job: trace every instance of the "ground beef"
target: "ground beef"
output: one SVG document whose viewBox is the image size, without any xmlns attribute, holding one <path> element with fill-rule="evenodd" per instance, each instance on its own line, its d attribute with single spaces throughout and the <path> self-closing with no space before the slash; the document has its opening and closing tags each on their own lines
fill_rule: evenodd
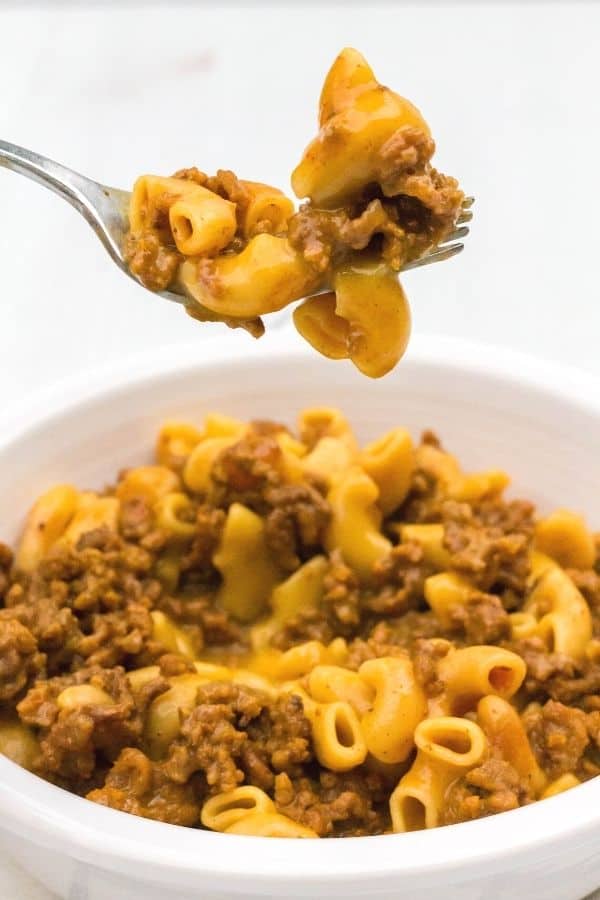
<svg viewBox="0 0 600 900">
<path fill-rule="evenodd" d="M 600 637 L 600 573 L 593 569 L 585 570 L 568 569 L 567 572 L 574 583 L 583 595 L 591 609 L 594 622 L 594 633 L 596 637 Z"/>
<path fill-rule="evenodd" d="M 150 230 L 138 235 L 130 234 L 126 236 L 123 247 L 123 256 L 132 274 L 141 281 L 144 286 L 153 291 L 163 291 L 169 287 L 177 271 L 182 258 L 176 249 L 164 245 L 157 234 Z"/>
<path fill-rule="evenodd" d="M 478 818 L 516 808 L 530 802 L 534 799 L 529 790 L 526 781 L 521 779 L 512 765 L 500 758 L 490 757 L 480 765 L 472 769 L 453 783 L 446 793 L 442 824 L 451 824 Z"/>
<path fill-rule="evenodd" d="M 417 128 L 406 127 L 400 129 L 379 148 L 374 181 L 354 203 L 334 210 L 322 210 L 306 202 L 288 222 L 288 237 L 291 244 L 319 273 L 324 273 L 339 256 L 350 251 L 363 250 L 373 245 L 374 239 L 379 239 L 377 250 L 390 266 L 398 271 L 408 261 L 416 258 L 440 242 L 453 230 L 464 196 L 455 180 L 436 171 L 430 163 L 435 144 L 425 132 Z"/>
<path fill-rule="evenodd" d="M 533 537 L 535 528 L 535 507 L 530 501 L 518 499 L 508 501 L 499 496 L 478 501 L 472 507 L 476 520 L 486 527 L 499 529 L 503 534 L 521 534 L 530 539 Z"/>
<path fill-rule="evenodd" d="M 311 726 L 304 713 L 302 701 L 298 696 L 292 694 L 278 697 L 261 711 L 259 716 L 250 722 L 247 730 L 248 740 L 242 751 L 241 766 L 249 783 L 256 784 L 264 790 L 269 791 L 273 788 L 276 773 L 284 772 L 293 777 L 299 777 L 302 772 L 302 766 L 313 760 Z"/>
<path fill-rule="evenodd" d="M 248 739 L 247 728 L 250 722 L 258 717 L 267 702 L 266 697 L 248 688 L 228 682 L 213 682 L 199 688 L 195 708 L 182 720 L 180 736 L 173 742 L 164 770 L 174 782 L 184 784 L 194 772 L 202 772 L 212 794 L 231 790 L 243 781 L 244 773 L 240 766 L 243 748 Z"/>
<path fill-rule="evenodd" d="M 352 636 L 360 630 L 361 621 L 361 592 L 358 578 L 345 562 L 339 550 L 334 550 L 329 559 L 329 567 L 324 577 L 324 594 L 318 607 L 302 609 L 276 632 L 272 639 L 272 644 L 279 649 L 286 649 L 298 643 L 309 640 L 318 640 L 327 645 L 335 636 Z"/>
<path fill-rule="evenodd" d="M 121 533 L 126 540 L 139 540 L 147 536 L 154 528 L 155 518 L 153 510 L 151 506 L 145 498 L 141 497 L 131 497 L 122 501 L 120 505 L 120 527 Z"/>
<path fill-rule="evenodd" d="M 265 501 L 270 508 L 265 521 L 265 535 L 268 547 L 282 569 L 291 572 L 318 550 L 323 541 L 325 530 L 331 518 L 331 511 L 329 505 L 318 490 L 310 484 L 288 484 L 268 488 L 265 492 Z"/>
<path fill-rule="evenodd" d="M 589 742 L 586 715 L 580 710 L 550 699 L 542 708 L 536 706 L 526 709 L 523 715 L 523 721 L 532 747 L 543 770 L 553 779 L 563 774 L 577 772 L 583 754 Z"/>
<path fill-rule="evenodd" d="M 452 645 L 447 640 L 421 638 L 415 641 L 412 650 L 412 658 L 416 677 L 429 696 L 436 696 L 444 690 L 444 684 L 438 677 L 438 662 L 447 655 Z"/>
<path fill-rule="evenodd" d="M 382 255 L 399 271 L 408 253 L 408 243 L 406 234 L 396 221 L 397 206 L 393 203 L 387 203 L 378 197 L 360 205 L 355 209 L 342 208 L 334 210 L 324 210 L 313 207 L 310 203 L 302 204 L 299 210 L 289 221 L 288 236 L 291 244 L 318 273 L 326 273 L 342 247 L 347 250 L 364 250 L 377 234 L 383 239 Z"/>
<path fill-rule="evenodd" d="M 272 636 L 270 642 L 275 649 L 286 650 L 297 644 L 312 640 L 316 640 L 326 644 L 333 640 L 334 634 L 332 627 L 322 609 L 319 607 L 300 610 L 297 614 L 283 624 Z"/>
<path fill-rule="evenodd" d="M 221 508 L 228 508 L 233 502 L 238 502 L 260 513 L 265 512 L 268 507 L 263 496 L 268 487 L 281 486 L 283 479 L 282 473 L 283 459 L 282 451 L 274 437 L 250 432 L 242 439 L 219 453 L 211 469 L 211 487 L 208 498 L 211 505 Z"/>
<path fill-rule="evenodd" d="M 205 647 L 227 646 L 227 651 L 235 655 L 248 648 L 247 636 L 243 628 L 231 616 L 227 611 L 215 606 L 215 591 L 205 591 L 198 596 L 191 589 L 189 594 L 181 593 L 177 595 L 165 594 L 157 605 L 165 613 L 184 627 L 193 640 L 194 646 L 199 650 Z"/>
<path fill-rule="evenodd" d="M 432 567 L 426 563 L 421 545 L 413 541 L 406 541 L 392 548 L 391 552 L 375 565 L 373 574 L 375 585 L 374 590 L 366 595 L 364 602 L 364 609 L 379 616 L 395 618 L 422 604 L 425 579 L 434 572 Z"/>
<path fill-rule="evenodd" d="M 178 824 L 197 826 L 204 798 L 245 783 L 268 792 L 282 812 L 323 836 L 377 834 L 391 830 L 388 801 L 399 775 L 396 767 L 379 766 L 370 758 L 350 773 L 331 773 L 319 764 L 300 697 L 286 693 L 265 693 L 231 681 L 205 683 L 182 714 L 180 733 L 159 761 L 147 759 L 145 731 L 149 706 L 179 676 L 196 672 L 195 664 L 154 639 L 153 613 L 159 609 L 187 633 L 196 653 L 207 647 L 206 660 L 241 666 L 257 632 L 236 622 L 215 604 L 222 577 L 212 563 L 231 502 L 242 502 L 262 517 L 271 554 L 288 573 L 316 554 L 328 556 L 322 595 L 317 605 L 301 609 L 272 636 L 272 645 L 283 650 L 308 640 L 346 639 L 348 655 L 343 665 L 356 672 L 365 660 L 410 654 L 417 679 L 431 699 L 444 690 L 437 674 L 440 660 L 451 648 L 479 644 L 499 645 L 519 654 L 528 666 L 524 683 L 513 702 L 520 712 L 539 763 L 549 779 L 571 771 L 584 780 L 600 773 L 600 667 L 594 641 L 580 660 L 549 652 L 541 638 L 510 639 L 508 612 L 521 609 L 528 594 L 529 559 L 536 525 L 532 504 L 493 496 L 471 504 L 452 500 L 427 460 L 414 472 L 407 501 L 382 524 L 392 548 L 374 568 L 370 579 L 361 582 L 338 550 L 325 547 L 330 511 L 323 486 L 308 478 L 292 482 L 278 440 L 285 426 L 260 420 L 216 459 L 207 496 L 189 495 L 193 537 L 180 541 L 157 527 L 152 504 L 141 498 L 122 502 L 117 532 L 99 527 L 81 536 L 75 547 L 59 541 L 32 572 L 14 571 L 11 551 L 0 543 L 0 701 L 3 715 L 19 715 L 41 745 L 35 771 L 53 783 L 111 807 Z M 533 799 L 510 764 L 493 753 L 456 780 L 447 793 L 446 824 L 521 806 Z M 466 601 L 442 622 L 425 601 L 425 581 L 435 571 L 419 542 L 396 540 L 404 522 L 434 522 L 444 525 L 449 570 L 465 576 L 474 586 Z M 592 569 L 567 572 L 590 606 L 596 639 L 600 639 L 600 558 Z M 104 696 L 89 695 L 75 708 L 57 700 L 66 688 L 80 685 L 102 689 Z M 321 438 L 326 417 L 315 417 L 304 428 L 303 438 L 310 446 Z M 156 666 L 145 679 L 129 679 L 126 673 L 146 665 Z M 425 434 L 424 445 L 440 446 L 435 435 Z M 236 190 L 234 182 L 224 177 L 223 190 Z"/>
<path fill-rule="evenodd" d="M 307 480 L 301 484 L 289 484 L 285 482 L 282 451 L 272 434 L 263 428 L 251 432 L 234 445 L 221 451 L 212 467 L 211 475 L 212 487 L 209 495 L 210 501 L 219 507 L 226 508 L 234 502 L 238 502 L 264 516 L 267 543 L 273 555 L 283 570 L 292 571 L 306 558 L 318 549 L 330 518 L 329 506 L 319 490 Z"/>
<path fill-rule="evenodd" d="M 150 576 L 154 558 L 151 552 L 137 545 L 129 543 L 106 529 L 97 529 L 82 536 L 75 548 L 57 545 L 31 576 L 25 576 L 8 591 L 5 602 L 16 618 L 32 632 L 38 643 L 39 650 L 47 654 L 48 674 L 98 665 L 109 667 L 138 660 L 149 662 L 165 651 L 153 639 L 150 613 L 162 591 L 161 584 Z"/>
<path fill-rule="evenodd" d="M 378 656 L 389 655 L 392 646 L 404 652 L 413 652 L 416 644 L 419 640 L 430 639 L 434 637 L 439 637 L 445 632 L 435 614 L 429 608 L 422 611 L 410 611 L 396 619 L 384 620 L 377 623 L 368 633 L 368 640 Z M 382 652 L 385 646 L 387 652 Z"/>
<path fill-rule="evenodd" d="M 455 608 L 451 614 L 452 626 L 458 630 L 467 644 L 483 644 L 498 643 L 507 638 L 510 630 L 510 622 L 508 614 L 498 596 L 481 592 L 475 592 L 470 598 L 466 605 Z"/>
<path fill-rule="evenodd" d="M 144 655 L 146 663 L 152 660 L 165 649 L 152 639 L 153 624 L 148 608 L 143 603 L 130 603 L 124 609 L 114 613 L 93 614 L 86 624 L 91 628 L 91 633 L 82 635 L 78 642 L 75 660 L 87 666 L 97 665 L 110 668 L 119 664 L 125 660 L 140 658 Z"/>
<path fill-rule="evenodd" d="M 43 589 L 35 577 L 27 587 L 19 583 L 12 584 L 5 599 L 6 605 L 5 615 L 9 613 L 30 631 L 36 639 L 39 648 L 46 656 L 46 666 L 48 674 L 52 675 L 70 666 L 73 660 L 74 650 L 82 635 L 76 616 L 65 604 L 67 595 L 64 584 L 60 582 L 53 582 Z"/>
<path fill-rule="evenodd" d="M 312 760 L 311 727 L 304 714 L 301 699 L 295 696 L 285 695 L 271 701 L 263 694 L 240 685 L 216 681 L 199 689 L 195 708 L 182 722 L 180 737 L 172 746 L 165 770 L 173 781 L 183 784 L 194 772 L 201 772 L 206 780 L 210 794 L 230 790 L 243 781 L 259 786 L 265 791 L 272 790 L 276 773 L 284 772 L 299 776 L 302 764 Z"/>
<path fill-rule="evenodd" d="M 357 576 L 344 561 L 340 550 L 334 550 L 330 555 L 330 564 L 324 578 L 324 593 L 322 602 L 333 633 L 346 635 L 358 626 L 360 622 L 360 597 L 359 582 Z"/>
<path fill-rule="evenodd" d="M 99 804 L 147 818 L 182 826 L 195 826 L 199 823 L 203 790 L 201 779 L 192 779 L 186 784 L 175 783 L 165 774 L 164 765 L 150 761 L 141 750 L 126 747 L 121 753 L 110 770 L 102 787 L 88 793 L 86 798 Z"/>
<path fill-rule="evenodd" d="M 0 610 L 0 707 L 7 702 L 16 700 L 31 683 L 44 672 L 46 660 L 45 654 L 39 652 L 36 639 L 30 630 L 10 615 L 10 610 Z"/>
<path fill-rule="evenodd" d="M 195 523 L 196 530 L 191 544 L 183 556 L 181 565 L 182 571 L 202 574 L 207 580 L 212 581 L 214 574 L 214 568 L 212 564 L 212 557 L 219 543 L 226 517 L 224 512 L 220 509 L 216 509 L 206 504 L 200 504 L 197 510 Z"/>
<path fill-rule="evenodd" d="M 520 592 L 524 591 L 530 568 L 529 558 L 530 540 L 526 535 L 519 533 L 505 533 L 498 526 L 482 526 L 471 513 L 467 504 L 461 504 L 462 510 L 453 518 L 448 518 L 444 524 L 444 544 L 450 553 L 450 566 L 456 571 L 467 576 L 472 582 L 482 590 L 487 591 L 494 587 L 505 588 Z"/>
<path fill-rule="evenodd" d="M 45 681 L 38 681 L 16 708 L 23 722 L 37 729 L 41 748 L 40 774 L 51 776 L 55 775 L 67 780 L 91 778 L 99 759 L 113 761 L 123 748 L 136 744 L 142 734 L 144 709 L 139 699 L 133 696 L 123 668 L 105 669 L 97 667 L 93 669 L 81 669 L 73 675 L 61 676 Z M 56 700 L 64 689 L 74 685 L 90 685 L 106 692 L 113 702 L 107 705 L 91 704 L 76 708 L 62 709 Z M 150 703 L 151 697 L 146 692 L 143 703 Z M 158 689 L 163 690 L 168 686 L 165 681 Z"/>
<path fill-rule="evenodd" d="M 274 798 L 279 811 L 305 826 L 311 828 L 320 836 L 334 836 L 380 834 L 390 828 L 387 799 L 389 791 L 382 776 L 362 768 L 346 773 L 336 773 L 322 770 L 318 778 L 304 777 L 293 779 L 286 772 L 276 776 Z"/>
<path fill-rule="evenodd" d="M 483 529 L 486 545 L 492 540 L 504 537 L 521 536 L 530 548 L 535 528 L 535 508 L 531 502 L 524 500 L 505 500 L 500 494 L 471 503 L 460 503 L 447 497 L 447 486 L 440 482 L 435 471 L 417 457 L 418 463 L 412 475 L 411 484 L 406 500 L 395 514 L 394 519 L 403 522 L 412 522 L 421 524 L 433 522 L 452 523 L 454 535 L 451 540 L 457 544 L 456 551 L 461 553 L 474 539 L 473 534 L 457 535 L 460 530 L 457 526 L 470 526 L 475 529 Z M 516 589 L 522 592 L 528 571 L 521 556 L 517 554 L 518 572 L 512 572 L 512 582 L 517 584 Z M 425 431 L 421 438 L 421 446 L 429 446 L 442 449 L 439 439 L 433 432 Z M 486 567 L 479 564 L 474 569 L 485 571 Z M 484 548 L 475 546 L 471 549 L 481 552 Z M 467 570 L 473 569 L 473 564 L 467 565 Z"/>
<path fill-rule="evenodd" d="M 576 670 L 574 661 L 569 657 L 556 653 L 549 653 L 544 641 L 537 637 L 507 642 L 506 647 L 524 658 L 527 668 L 526 676 L 521 690 L 527 699 L 545 699 L 550 693 L 552 685 L 574 677 Z"/>
<path fill-rule="evenodd" d="M 564 673 L 553 676 L 545 685 L 547 694 L 553 699 L 569 705 L 582 704 L 584 708 L 588 706 L 593 707 L 600 699 L 600 664 L 596 662 L 584 661 L 575 667 L 575 676 L 569 677 Z"/>
</svg>

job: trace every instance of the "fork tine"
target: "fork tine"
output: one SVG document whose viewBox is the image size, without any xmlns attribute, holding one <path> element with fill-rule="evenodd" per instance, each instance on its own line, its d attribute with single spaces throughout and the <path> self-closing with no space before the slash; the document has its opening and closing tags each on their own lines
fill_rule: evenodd
<svg viewBox="0 0 600 900">
<path fill-rule="evenodd" d="M 465 197 L 462 202 L 461 207 L 464 211 L 464 209 L 468 209 L 474 204 L 475 200 L 475 198 L 471 196 L 467 197 Z"/>
<path fill-rule="evenodd" d="M 404 271 L 420 267 L 433 263 L 451 258 L 461 252 L 465 245 L 461 243 L 455 243 L 444 247 L 440 246 L 433 251 L 419 258 L 408 263 L 404 266 L 402 271 Z"/>
<path fill-rule="evenodd" d="M 465 225 L 456 229 L 444 238 L 443 242 L 437 246 L 440 248 L 444 247 L 449 242 L 461 239 L 469 234 L 470 230 L 468 226 Z"/>
<path fill-rule="evenodd" d="M 456 221 L 458 225 L 468 222 L 472 220 L 473 216 L 473 212 L 469 209 L 465 209 L 459 216 Z"/>
</svg>

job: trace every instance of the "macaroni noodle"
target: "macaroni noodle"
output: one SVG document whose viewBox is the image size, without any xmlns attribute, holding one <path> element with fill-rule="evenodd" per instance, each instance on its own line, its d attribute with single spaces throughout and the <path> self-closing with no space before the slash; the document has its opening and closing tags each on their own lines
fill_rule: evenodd
<svg viewBox="0 0 600 900">
<path fill-rule="evenodd" d="M 410 333 L 410 310 L 397 275 L 406 263 L 428 253 L 452 233 L 460 214 L 464 197 L 455 180 L 439 173 L 430 163 L 435 147 L 427 124 L 413 105 L 377 81 L 365 58 L 349 47 L 340 52 L 326 77 L 319 105 L 319 133 L 306 149 L 290 180 L 297 198 L 309 198 L 296 212 L 291 200 L 275 187 L 239 178 L 223 169 L 212 178 L 194 168 L 181 170 L 171 177 L 143 175 L 135 182 L 129 209 L 129 231 L 123 251 L 132 273 L 152 290 L 176 289 L 186 294 L 190 316 L 201 321 L 221 321 L 260 337 L 265 328 L 260 317 L 302 300 L 293 317 L 298 332 L 319 352 L 333 359 L 349 359 L 366 375 L 378 378 L 390 371 L 403 355 Z"/>
<path fill-rule="evenodd" d="M 38 775 L 107 806 L 171 823 L 257 837 L 331 837 L 411 831 L 477 818 L 553 796 L 598 773 L 600 608 L 597 602 L 600 544 L 580 518 L 563 510 L 538 520 L 530 503 L 502 497 L 507 478 L 499 469 L 470 474 L 428 433 L 418 445 L 399 427 L 361 446 L 344 414 L 330 407 L 314 407 L 300 413 L 296 434 L 279 423 L 208 413 L 201 425 L 171 420 L 159 431 L 155 463 L 125 470 L 99 493 L 62 484 L 45 492 L 31 507 L 16 554 L 0 543 L 0 752 Z M 287 212 L 285 199 L 266 187 L 240 185 L 235 230 L 253 240 L 281 224 Z M 170 184 L 151 179 L 139 193 L 138 215 L 164 229 L 176 202 L 194 203 L 205 195 L 192 191 L 174 199 Z M 327 109 L 345 101 L 342 82 L 324 103 Z M 350 97 L 360 76 L 346 69 Z"/>
</svg>

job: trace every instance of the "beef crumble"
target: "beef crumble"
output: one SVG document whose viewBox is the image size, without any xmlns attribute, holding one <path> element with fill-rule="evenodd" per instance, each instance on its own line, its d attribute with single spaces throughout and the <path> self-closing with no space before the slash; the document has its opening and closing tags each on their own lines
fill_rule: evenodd
<svg viewBox="0 0 600 900">
<path fill-rule="evenodd" d="M 329 545 L 332 512 L 325 483 L 288 466 L 280 442 L 287 429 L 276 423 L 257 421 L 215 457 L 204 494 L 187 489 L 180 459 L 170 460 L 177 490 L 186 494 L 185 533 L 175 535 L 158 526 L 155 503 L 142 492 L 122 496 L 117 527 L 92 527 L 73 542 L 58 540 L 31 570 L 19 571 L 7 546 L 0 544 L 0 719 L 26 729 L 36 753 L 28 754 L 34 772 L 58 785 L 106 806 L 165 822 L 200 828 L 200 810 L 207 799 L 245 784 L 261 788 L 280 813 L 323 837 L 388 833 L 392 828 L 388 798 L 413 756 L 399 766 L 382 764 L 371 755 L 348 772 L 331 771 L 321 764 L 305 699 L 309 680 L 304 674 L 280 691 L 253 668 L 254 625 L 241 622 L 218 602 L 222 576 L 214 564 L 231 504 L 240 502 L 263 519 L 266 551 L 281 583 L 317 555 L 321 559 L 319 596 L 271 623 L 257 660 L 312 640 L 328 665 L 335 641 L 338 662 L 355 677 L 363 663 L 377 658 L 410 657 L 416 679 L 433 709 L 444 697 L 439 663 L 458 648 L 484 644 L 507 649 L 524 659 L 527 671 L 519 693 L 512 698 L 540 767 L 548 781 L 570 773 L 582 781 L 600 773 L 600 565 L 566 572 L 589 607 L 594 631 L 586 653 L 576 658 L 553 651 L 539 633 L 515 638 L 510 615 L 521 611 L 532 589 L 531 555 L 535 547 L 535 511 L 527 501 L 505 500 L 500 491 L 468 500 L 457 500 L 438 470 L 417 463 L 405 502 L 380 524 L 391 543 L 368 575 L 358 575 L 341 549 Z M 489 748 L 482 760 L 449 784 L 441 820 L 445 824 L 482 817 L 534 802 L 532 788 L 497 747 Z M 442 524 L 444 569 L 469 587 L 463 601 L 450 607 L 443 619 L 425 601 L 427 579 L 441 570 L 419 539 L 401 539 L 402 524 Z M 160 754 L 147 729 L 159 699 L 188 678 L 192 686 L 176 713 L 174 736 Z M 310 450 L 323 436 L 317 423 L 301 435 Z M 442 451 L 439 441 L 429 432 L 421 445 Z M 122 481 L 105 495 L 120 497 Z"/>
</svg>

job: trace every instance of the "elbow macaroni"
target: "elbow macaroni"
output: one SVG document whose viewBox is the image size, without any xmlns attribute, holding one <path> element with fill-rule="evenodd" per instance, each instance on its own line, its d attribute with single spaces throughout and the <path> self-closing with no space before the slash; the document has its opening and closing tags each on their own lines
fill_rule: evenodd
<svg viewBox="0 0 600 900">
<path fill-rule="evenodd" d="M 536 623 L 534 633 L 539 635 L 548 645 L 550 649 L 575 659 L 583 658 L 592 636 L 592 622 L 589 608 L 583 596 L 567 573 L 552 561 L 538 554 L 534 564 L 541 573 L 535 582 L 523 607 L 523 613 L 532 616 Z"/>
<path fill-rule="evenodd" d="M 380 260 L 349 259 L 344 266 L 337 269 L 333 276 L 334 294 L 319 295 L 305 300 L 294 314 L 294 324 L 301 335 L 320 353 L 334 359 L 350 359 L 363 374 L 375 378 L 381 377 L 393 369 L 404 353 L 409 339 L 411 327 L 410 311 L 406 296 L 393 269 Z"/>
<path fill-rule="evenodd" d="M 254 620 L 265 609 L 272 591 L 279 578 L 277 567 L 271 558 L 265 539 L 265 526 L 260 517 L 239 503 L 234 503 L 230 508 L 223 532 L 220 545 L 213 557 L 214 564 L 221 574 L 222 582 L 217 595 L 217 604 L 229 612 L 237 619 L 243 622 Z"/>
<path fill-rule="evenodd" d="M 414 453 L 412 440 L 408 431 L 401 428 L 395 428 L 377 440 L 367 445 L 361 452 L 359 461 L 361 466 L 375 482 L 379 490 L 378 504 L 384 516 L 391 514 L 405 499 L 409 491 L 414 470 Z"/>
<path fill-rule="evenodd" d="M 353 467 L 332 485 L 327 497 L 332 511 L 332 520 L 326 536 L 326 545 L 329 550 L 339 548 L 345 560 L 364 580 L 371 578 L 373 566 L 391 550 L 391 542 L 380 532 L 381 514 L 377 506 L 379 491 L 374 481 L 361 468 Z"/>
<path fill-rule="evenodd" d="M 16 556 L 16 568 L 29 573 L 46 556 L 52 547 L 64 534 L 77 509 L 80 495 L 71 485 L 59 485 L 49 490 L 40 497 L 29 512 Z"/>
<path fill-rule="evenodd" d="M 502 581 L 482 583 L 476 566 L 463 573 L 449 529 L 468 523 L 468 537 L 512 531 L 513 506 L 500 497 L 502 479 L 489 472 L 465 476 L 455 459 L 430 442 L 415 448 L 407 431 L 397 428 L 360 447 L 346 418 L 334 408 L 315 407 L 300 414 L 297 438 L 279 426 L 208 413 L 202 426 L 172 421 L 163 426 L 156 448 L 157 464 L 129 469 L 102 495 L 61 484 L 42 495 L 29 514 L 12 572 L 10 554 L 0 547 L 0 752 L 35 772 L 47 773 L 47 760 L 68 760 L 64 771 L 78 768 L 77 748 L 65 747 L 63 726 L 77 716 L 93 733 L 89 746 L 111 759 L 120 754 L 121 724 L 113 747 L 107 725 L 133 715 L 132 742 L 148 798 L 201 792 L 190 810 L 206 829 L 229 834 L 288 837 L 411 831 L 497 810 L 504 786 L 516 805 L 551 797 L 589 778 L 596 764 L 594 741 L 561 767 L 551 757 L 564 746 L 562 707 L 574 707 L 579 720 L 595 708 L 592 673 L 600 655 L 596 608 L 583 597 L 595 584 L 599 549 L 582 519 L 560 511 L 519 532 L 523 552 L 513 560 L 511 540 L 503 563 L 516 578 L 507 590 Z M 217 499 L 210 473 L 218 453 L 245 437 L 241 460 L 256 443 L 256 462 L 264 462 L 266 491 L 250 489 L 247 504 Z M 300 500 L 286 524 L 298 529 L 297 568 L 283 572 L 273 554 L 272 499 Z M 555 664 L 554 653 L 564 660 L 566 685 L 582 692 L 572 704 L 557 692 L 554 676 L 544 702 L 545 683 L 533 666 L 525 679 L 529 651 Z M 474 629 L 486 632 L 486 597 L 493 594 L 493 626 L 510 624 L 511 642 L 471 644 Z M 127 779 L 119 769 L 92 798 L 131 800 Z M 324 516 L 319 536 L 300 541 L 300 531 L 310 520 L 317 487 L 316 510 Z M 337 800 L 352 816 L 336 825 Z M 105 550 L 102 540 L 83 538 L 96 531 L 109 532 Z M 596 725 L 593 711 L 586 724 L 592 738 Z M 227 465 L 221 466 L 218 478 L 227 481 Z M 475 597 L 482 608 L 468 609 Z M 238 483 L 233 496 L 245 496 Z"/>
<path fill-rule="evenodd" d="M 535 535 L 536 548 L 542 553 L 550 557 L 560 566 L 570 568 L 588 569 L 593 567 L 596 555 L 596 550 L 594 540 L 583 518 L 568 510 L 557 510 L 537 524 Z"/>
<path fill-rule="evenodd" d="M 475 767 L 483 758 L 487 748 L 485 735 L 479 726 L 467 719 L 452 717 L 427 718 L 419 724 L 415 732 L 417 755 L 409 771 L 402 778 L 390 798 L 390 810 L 394 832 L 405 832 L 435 827 L 440 823 L 445 803 L 445 794 L 450 785 L 464 772 Z"/>
<path fill-rule="evenodd" d="M 360 53 L 347 47 L 336 59 L 325 80 L 319 103 L 319 134 L 306 150 L 302 160 L 292 174 L 292 185 L 297 197 L 309 197 L 317 204 L 330 208 L 340 205 L 345 198 L 356 196 L 363 185 L 378 181 L 377 151 L 399 129 L 407 127 L 416 128 L 429 135 L 428 127 L 417 109 L 403 98 L 378 83 L 372 70 Z"/>
<path fill-rule="evenodd" d="M 182 285 L 194 300 L 219 315 L 247 319 L 280 310 L 293 301 L 317 288 L 319 283 L 317 278 L 302 256 L 291 247 L 287 238 L 266 234 L 258 234 L 250 240 L 246 247 L 238 254 L 218 257 L 211 261 L 207 276 L 203 275 L 204 267 L 189 259 L 182 264 L 179 277 Z"/>
<path fill-rule="evenodd" d="M 118 499 L 122 502 L 133 500 L 143 500 L 153 506 L 159 500 L 167 494 L 179 491 L 181 484 L 179 476 L 166 466 L 158 465 L 139 466 L 128 470 L 118 484 L 115 492 Z"/>
<path fill-rule="evenodd" d="M 361 724 L 369 752 L 377 759 L 385 763 L 396 763 L 403 762 L 413 749 L 415 729 L 427 713 L 427 703 L 425 695 L 415 677 L 412 662 L 408 657 L 384 657 L 366 661 L 359 669 L 360 678 L 375 691 L 371 709 L 364 714 Z"/>
<path fill-rule="evenodd" d="M 432 170 L 430 160 L 434 147 L 427 124 L 412 103 L 377 82 L 371 68 L 358 52 L 347 47 L 339 54 L 326 77 L 320 102 L 319 131 L 291 176 L 295 195 L 310 198 L 296 213 L 289 197 L 270 185 L 240 179 L 221 169 L 213 179 L 195 170 L 183 170 L 172 177 L 142 175 L 135 184 L 129 208 L 130 229 L 124 251 L 133 274 L 154 291 L 174 287 L 189 298 L 189 315 L 201 321 L 221 321 L 259 336 L 265 330 L 260 317 L 302 300 L 293 316 L 297 331 L 318 351 L 331 359 L 349 359 L 366 375 L 379 378 L 391 370 L 403 354 L 410 334 L 410 310 L 397 276 L 403 265 L 435 248 L 450 233 L 460 213 L 463 196 L 455 181 Z"/>
<path fill-rule="evenodd" d="M 477 719 L 491 746 L 499 752 L 500 756 L 512 765 L 519 775 L 531 789 L 534 796 L 538 796 L 543 789 L 547 780 L 537 761 L 528 739 L 525 729 L 517 712 L 513 706 L 500 696 L 488 695 L 480 700 L 477 706 Z"/>
<path fill-rule="evenodd" d="M 480 645 L 450 650 L 437 664 L 437 675 L 443 686 L 443 693 L 430 701 L 430 715 L 432 710 L 447 712 L 451 715 L 461 715 L 473 707 L 478 699 L 491 693 L 506 699 L 513 696 L 522 684 L 526 671 L 526 665 L 522 658 L 513 652 L 497 646 Z"/>
</svg>

